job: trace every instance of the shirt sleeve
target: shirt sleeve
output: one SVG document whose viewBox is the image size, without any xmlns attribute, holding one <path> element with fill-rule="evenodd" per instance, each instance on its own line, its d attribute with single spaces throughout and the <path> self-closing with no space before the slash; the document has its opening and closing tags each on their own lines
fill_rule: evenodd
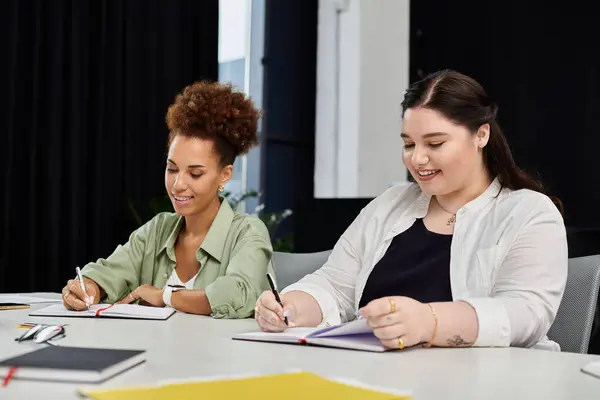
<svg viewBox="0 0 600 400">
<path fill-rule="evenodd" d="M 478 317 L 479 332 L 474 346 L 489 346 L 504 347 L 508 346 L 531 347 L 545 336 L 553 323 L 565 290 L 568 268 L 568 252 L 566 231 L 562 217 L 556 208 L 546 196 L 542 201 L 532 206 L 533 214 L 524 226 L 506 255 L 498 270 L 491 296 L 486 298 L 472 298 L 462 299 L 474 307 Z"/>
<path fill-rule="evenodd" d="M 367 215 L 372 207 L 366 206 L 343 234 L 334 247 L 326 263 L 319 269 L 313 273 L 307 275 L 296 283 L 286 287 L 282 292 L 302 291 L 312 296 L 319 304 L 323 317 L 319 327 L 336 325 L 351 320 L 355 318 L 355 285 L 361 269 L 361 255 L 364 251 L 364 230 L 369 219 Z"/>
<path fill-rule="evenodd" d="M 155 223 L 156 218 L 151 220 L 133 232 L 126 243 L 118 246 L 108 258 L 101 258 L 94 262 L 87 264 L 82 270 L 82 275 L 94 281 L 106 292 L 106 297 L 101 301 L 111 304 L 120 300 L 129 292 L 139 286 L 141 267 L 148 237 Z"/>
<path fill-rule="evenodd" d="M 273 252 L 269 234 L 262 221 L 258 220 L 252 222 L 233 249 L 232 254 L 224 275 L 219 277 L 205 288 L 205 293 L 211 307 L 212 317 L 217 318 L 247 318 L 253 314 L 256 301 L 265 288 L 267 274 Z"/>
</svg>

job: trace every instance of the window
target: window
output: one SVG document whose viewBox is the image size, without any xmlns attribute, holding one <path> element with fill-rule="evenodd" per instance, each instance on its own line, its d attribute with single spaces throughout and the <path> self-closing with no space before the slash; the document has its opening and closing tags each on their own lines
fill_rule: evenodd
<svg viewBox="0 0 600 400">
<path fill-rule="evenodd" d="M 230 82 L 235 86 L 251 96 L 256 106 L 262 108 L 262 67 L 261 60 L 263 56 L 265 0 L 219 0 L 219 82 Z M 255 148 L 246 156 L 239 157 L 235 162 L 233 176 L 225 189 L 235 195 L 251 190 L 261 191 L 260 184 L 260 149 Z M 251 199 L 241 204 L 241 211 L 252 210 L 258 205 L 257 199 Z"/>
</svg>

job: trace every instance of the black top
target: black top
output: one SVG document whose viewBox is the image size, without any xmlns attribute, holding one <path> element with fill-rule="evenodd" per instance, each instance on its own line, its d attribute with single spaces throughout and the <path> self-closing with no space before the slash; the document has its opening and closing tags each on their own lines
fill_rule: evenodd
<svg viewBox="0 0 600 400">
<path fill-rule="evenodd" d="M 377 263 L 369 276 L 359 304 L 359 308 L 364 306 L 372 300 L 388 296 L 406 296 L 421 302 L 435 302 L 452 301 L 450 278 L 450 251 L 452 236 L 430 232 L 425 226 L 422 219 L 417 219 L 411 227 L 394 238 L 382 259 Z"/>
</svg>

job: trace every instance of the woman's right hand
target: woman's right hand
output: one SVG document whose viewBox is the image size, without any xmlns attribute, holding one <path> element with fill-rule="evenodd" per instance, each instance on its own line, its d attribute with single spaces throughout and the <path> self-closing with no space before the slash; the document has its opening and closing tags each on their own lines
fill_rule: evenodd
<svg viewBox="0 0 600 400">
<path fill-rule="evenodd" d="M 293 305 L 286 301 L 285 295 L 281 296 L 283 307 L 278 303 L 274 295 L 271 291 L 264 291 L 257 301 L 255 309 L 255 318 L 262 331 L 270 332 L 281 332 L 290 327 L 294 327 L 292 321 L 294 313 L 293 310 Z M 288 317 L 288 325 L 285 324 L 285 317 Z"/>
<path fill-rule="evenodd" d="M 68 281 L 66 286 L 62 290 L 62 297 L 65 308 L 77 311 L 87 310 L 91 304 L 99 304 L 100 296 L 100 288 L 93 280 L 83 277 L 86 290 L 86 294 L 82 289 L 79 280 L 72 279 Z"/>
</svg>

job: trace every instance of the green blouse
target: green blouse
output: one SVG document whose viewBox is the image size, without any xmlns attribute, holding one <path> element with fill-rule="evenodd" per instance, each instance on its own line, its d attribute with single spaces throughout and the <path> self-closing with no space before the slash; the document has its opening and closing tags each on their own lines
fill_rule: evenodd
<svg viewBox="0 0 600 400">
<path fill-rule="evenodd" d="M 213 318 L 246 318 L 253 315 L 255 304 L 261 293 L 269 288 L 266 276 L 267 272 L 274 273 L 271 259 L 273 250 L 267 228 L 261 220 L 254 216 L 234 212 L 226 200 L 222 200 L 219 211 L 196 255 L 201 267 L 193 289 L 204 289 L 210 304 Z M 185 219 L 176 213 L 160 213 L 131 234 L 127 243 L 118 246 L 109 257 L 86 265 L 82 270 L 82 275 L 95 281 L 106 292 L 105 303 L 113 303 L 123 298 L 140 285 L 149 284 L 162 289 L 176 266 L 174 246 Z"/>
</svg>

